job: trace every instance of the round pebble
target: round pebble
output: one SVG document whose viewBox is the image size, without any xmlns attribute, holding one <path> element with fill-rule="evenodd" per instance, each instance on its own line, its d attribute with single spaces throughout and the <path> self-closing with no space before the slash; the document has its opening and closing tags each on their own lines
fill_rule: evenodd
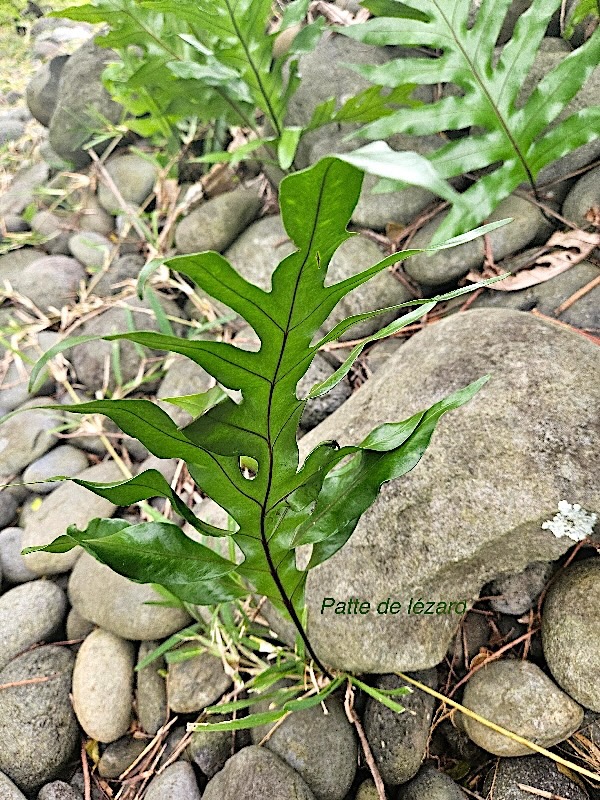
<svg viewBox="0 0 600 800">
<path fill-rule="evenodd" d="M 567 568 L 552 585 L 547 596 L 542 615 L 542 635 L 544 654 L 553 676 L 564 690 L 580 703 L 593 711 L 600 712 L 600 650 L 598 646 L 600 639 L 600 558 L 595 557 L 575 564 Z"/>
<path fill-rule="evenodd" d="M 0 597 L 0 669 L 7 665 L 11 659 L 32 645 L 49 639 L 58 631 L 66 612 L 66 595 L 53 581 L 37 580 L 25 583 L 10 590 Z"/>
<path fill-rule="evenodd" d="M 80 724 L 88 736 L 98 741 L 107 743 L 115 741 L 127 732 L 131 720 L 134 655 L 133 645 L 109 632 L 101 629 L 96 629 L 85 640 L 78 651 L 73 676 L 73 705 Z"/>
</svg>

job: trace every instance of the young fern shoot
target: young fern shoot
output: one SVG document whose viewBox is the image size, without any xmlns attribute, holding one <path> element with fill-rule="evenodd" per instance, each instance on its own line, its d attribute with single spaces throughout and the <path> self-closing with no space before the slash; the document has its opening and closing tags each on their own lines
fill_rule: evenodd
<svg viewBox="0 0 600 800">
<path fill-rule="evenodd" d="M 282 181 L 280 199 L 283 223 L 297 250 L 283 260 L 273 274 L 271 291 L 264 291 L 241 277 L 220 253 L 211 252 L 175 257 L 166 264 L 194 282 L 202 291 L 230 307 L 250 324 L 262 342 L 258 352 L 249 352 L 223 342 L 189 340 L 154 332 L 135 331 L 105 337 L 184 355 L 207 370 L 225 388 L 242 392 L 241 403 L 221 394 L 187 396 L 169 401 L 195 411 L 193 422 L 180 429 L 163 410 L 148 399 L 99 400 L 68 407 L 71 413 L 103 413 L 157 457 L 183 459 L 199 490 L 225 509 L 235 522 L 234 531 L 216 528 L 197 518 L 157 470 L 147 470 L 128 480 L 104 485 L 74 478 L 76 483 L 122 507 L 154 497 L 168 497 L 176 511 L 208 542 L 230 536 L 244 556 L 240 563 L 221 557 L 215 548 L 193 541 L 175 524 L 157 521 L 134 524 L 122 519 L 94 519 L 84 531 L 73 526 L 48 545 L 28 549 L 59 553 L 79 546 L 116 571 L 137 582 L 160 584 L 182 601 L 209 606 L 254 592 L 269 598 L 276 608 L 294 623 L 312 660 L 326 673 L 302 625 L 306 573 L 333 555 L 347 541 L 365 510 L 373 503 L 383 483 L 398 477 L 415 467 L 428 445 L 440 416 L 468 401 L 486 380 L 486 376 L 404 421 L 380 425 L 361 444 L 341 446 L 335 441 L 322 442 L 300 465 L 297 438 L 298 425 L 308 398 L 297 397 L 297 385 L 321 347 L 344 333 L 356 322 L 391 310 L 369 311 L 341 322 L 318 341 L 313 340 L 341 298 L 383 270 L 419 251 L 409 250 L 389 256 L 368 269 L 330 286 L 325 285 L 328 266 L 337 248 L 352 235 L 346 228 L 361 191 L 362 172 L 338 158 L 326 158 L 307 170 L 293 174 Z M 311 389 L 310 398 L 328 391 L 346 374 L 366 342 L 393 333 L 429 313 L 437 301 L 477 288 L 473 286 L 429 300 L 415 300 L 402 305 L 416 307 L 352 350 L 343 366 L 329 379 Z M 31 374 L 34 384 L 45 363 L 60 351 L 97 337 L 83 336 L 61 342 L 45 354 Z M 506 220 L 460 236 L 437 247 L 449 247 L 487 232 Z M 296 547 L 312 544 L 312 554 L 306 569 L 296 565 Z M 252 475 L 243 466 L 252 463 Z"/>
</svg>

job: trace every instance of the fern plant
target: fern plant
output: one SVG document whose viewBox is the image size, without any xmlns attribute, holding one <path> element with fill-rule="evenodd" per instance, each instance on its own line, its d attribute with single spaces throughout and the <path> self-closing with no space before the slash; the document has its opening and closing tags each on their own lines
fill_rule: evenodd
<svg viewBox="0 0 600 800">
<path fill-rule="evenodd" d="M 483 0 L 471 28 L 469 24 L 470 0 L 366 0 L 362 3 L 377 17 L 362 24 L 339 28 L 339 33 L 368 44 L 427 48 L 430 58 L 399 58 L 382 65 L 352 65 L 352 69 L 378 85 L 395 88 L 405 84 L 454 84 L 460 92 L 412 109 L 403 109 L 366 125 L 359 134 L 372 139 L 385 139 L 398 132 L 415 135 L 436 134 L 473 127 L 469 137 L 452 139 L 427 156 L 442 177 L 449 178 L 488 168 L 462 195 L 463 204 L 454 206 L 438 228 L 433 241 L 440 241 L 480 222 L 521 183 L 526 182 L 536 191 L 536 177 L 542 168 L 600 135 L 600 106 L 582 109 L 551 126 L 589 77 L 600 59 L 600 29 L 582 46 L 570 54 L 537 84 L 527 101 L 520 105 L 519 96 L 552 16 L 561 4 L 561 0 L 534 0 L 516 24 L 513 36 L 498 53 L 494 48 L 511 0 Z M 388 182 L 382 189 L 397 188 Z"/>
<path fill-rule="evenodd" d="M 120 58 L 105 69 L 104 79 L 114 99 L 121 103 L 133 118 L 127 126 L 144 137 L 161 133 L 177 144 L 176 126 L 192 116 L 209 125 L 216 120 L 258 131 L 255 112 L 258 108 L 276 133 L 274 147 L 290 148 L 298 135 L 284 127 L 284 118 L 288 100 L 298 84 L 296 64 L 298 55 L 311 49 L 319 39 L 323 20 L 304 27 L 286 54 L 277 56 L 273 49 L 275 34 L 267 35 L 267 27 L 271 17 L 271 0 L 202 0 L 198 2 L 183 0 L 175 4 L 167 0 L 94 0 L 89 4 L 72 6 L 53 15 L 76 20 L 108 24 L 109 30 L 96 37 L 97 44 L 115 49 Z M 280 27 L 284 30 L 303 18 L 307 4 L 306 0 L 297 0 L 288 7 Z M 290 69 L 284 73 L 286 63 Z"/>
<path fill-rule="evenodd" d="M 381 485 L 413 469 L 423 455 L 441 415 L 466 403 L 487 378 L 483 378 L 403 421 L 379 426 L 361 444 L 342 446 L 333 440 L 320 444 L 300 466 L 297 439 L 298 425 L 307 401 L 328 391 L 346 374 L 366 343 L 396 332 L 430 312 L 438 301 L 476 288 L 471 286 L 430 300 L 419 300 L 351 316 L 314 343 L 313 338 L 341 298 L 391 265 L 419 251 L 411 250 L 393 254 L 368 269 L 330 286 L 325 286 L 328 265 L 337 248 L 352 235 L 346 228 L 361 191 L 362 173 L 352 164 L 330 157 L 309 169 L 285 178 L 281 186 L 280 205 L 285 228 L 297 250 L 282 261 L 272 276 L 272 291 L 266 292 L 242 278 L 220 254 L 213 252 L 171 258 L 167 266 L 195 282 L 202 291 L 232 308 L 250 324 L 262 342 L 259 352 L 249 352 L 223 342 L 189 340 L 161 333 L 138 331 L 103 337 L 83 336 L 60 342 L 42 357 L 30 376 L 34 385 L 49 359 L 72 346 L 100 338 L 129 341 L 145 347 L 182 354 L 211 373 L 224 388 L 242 392 L 241 403 L 215 391 L 167 400 L 191 413 L 194 421 L 180 429 L 160 407 L 146 399 L 98 400 L 68 407 L 71 413 L 103 413 L 157 457 L 183 459 L 199 489 L 227 511 L 235 523 L 234 530 L 218 529 L 198 519 L 156 469 L 120 482 L 105 485 L 74 478 L 76 483 L 122 507 L 155 497 L 168 498 L 177 512 L 203 537 L 203 544 L 187 537 L 177 525 L 162 520 L 134 524 L 122 519 L 95 519 L 83 531 L 73 527 L 50 544 L 28 550 L 61 553 L 79 545 L 96 558 L 136 582 L 159 584 L 182 601 L 208 606 L 248 595 L 249 587 L 268 598 L 295 625 L 311 658 L 324 670 L 302 624 L 304 587 L 308 571 L 332 556 L 348 540 L 364 511 L 375 501 Z M 362 320 L 412 305 L 417 307 L 356 346 L 333 376 L 313 388 L 306 398 L 297 398 L 296 387 L 320 348 Z M 237 545 L 243 557 L 239 563 L 221 556 L 214 545 L 225 536 Z M 471 239 L 504 223 L 493 223 L 438 246 L 449 247 Z M 311 543 L 313 553 L 305 570 L 296 565 L 296 547 Z M 140 277 L 142 287 L 152 268 L 152 264 Z"/>
</svg>

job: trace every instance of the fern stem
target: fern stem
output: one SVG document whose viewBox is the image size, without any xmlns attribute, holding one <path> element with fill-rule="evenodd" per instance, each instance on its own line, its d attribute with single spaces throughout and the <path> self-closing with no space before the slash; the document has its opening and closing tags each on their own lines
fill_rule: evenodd
<svg viewBox="0 0 600 800">
<path fill-rule="evenodd" d="M 265 89 L 260 73 L 255 64 L 252 58 L 246 42 L 239 27 L 229 0 L 225 0 L 226 5 L 236 34 L 243 48 L 250 67 L 253 73 L 266 105 L 267 112 L 278 137 L 282 136 L 282 130 L 268 95 Z"/>
<path fill-rule="evenodd" d="M 261 521 L 261 541 L 270 572 L 284 605 L 294 624 L 307 650 L 314 662 L 326 677 L 333 679 L 332 675 L 319 659 L 314 650 L 298 614 L 281 581 L 271 555 L 266 534 L 264 522 L 264 510 Z"/>
</svg>

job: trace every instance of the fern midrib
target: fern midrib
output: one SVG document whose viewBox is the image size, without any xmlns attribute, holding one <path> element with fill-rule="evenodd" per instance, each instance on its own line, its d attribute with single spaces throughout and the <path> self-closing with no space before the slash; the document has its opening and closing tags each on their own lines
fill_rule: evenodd
<svg viewBox="0 0 600 800">
<path fill-rule="evenodd" d="M 272 410 L 274 394 L 278 380 L 278 374 L 285 354 L 289 336 L 291 332 L 291 323 L 293 316 L 300 284 L 304 269 L 310 257 L 316 232 L 323 195 L 328 173 L 331 167 L 329 166 L 325 172 L 320 186 L 310 238 L 306 246 L 306 256 L 298 271 L 290 300 L 287 320 L 284 328 L 281 347 L 277 363 L 273 372 L 273 376 L 268 380 L 270 384 L 267 405 L 267 425 L 268 471 L 263 500 L 260 512 L 260 539 L 271 576 L 281 597 L 283 603 L 314 662 L 326 675 L 330 674 L 321 662 L 313 649 L 292 601 L 285 588 L 278 573 L 278 567 L 274 563 L 269 544 L 266 528 L 266 517 L 268 512 L 270 495 L 274 473 L 274 442 L 279 434 L 273 439 L 272 420 Z"/>
<path fill-rule="evenodd" d="M 434 4 L 438 10 L 455 42 L 470 70 L 476 79 L 500 125 L 504 134 L 518 158 L 526 174 L 536 198 L 537 196 L 537 189 L 534 178 L 526 159 L 512 133 L 508 124 L 505 120 L 489 91 L 484 80 L 480 75 L 474 64 L 468 55 L 449 20 L 440 6 L 438 0 L 433 0 Z"/>
<path fill-rule="evenodd" d="M 277 136 L 281 137 L 282 133 L 281 128 L 270 99 L 265 88 L 260 74 L 252 58 L 247 44 L 240 29 L 231 6 L 230 0 L 224 0 L 226 6 L 228 11 L 236 34 L 243 48 L 249 65 L 255 77 L 258 86 L 265 101 L 271 121 L 275 129 Z"/>
</svg>

